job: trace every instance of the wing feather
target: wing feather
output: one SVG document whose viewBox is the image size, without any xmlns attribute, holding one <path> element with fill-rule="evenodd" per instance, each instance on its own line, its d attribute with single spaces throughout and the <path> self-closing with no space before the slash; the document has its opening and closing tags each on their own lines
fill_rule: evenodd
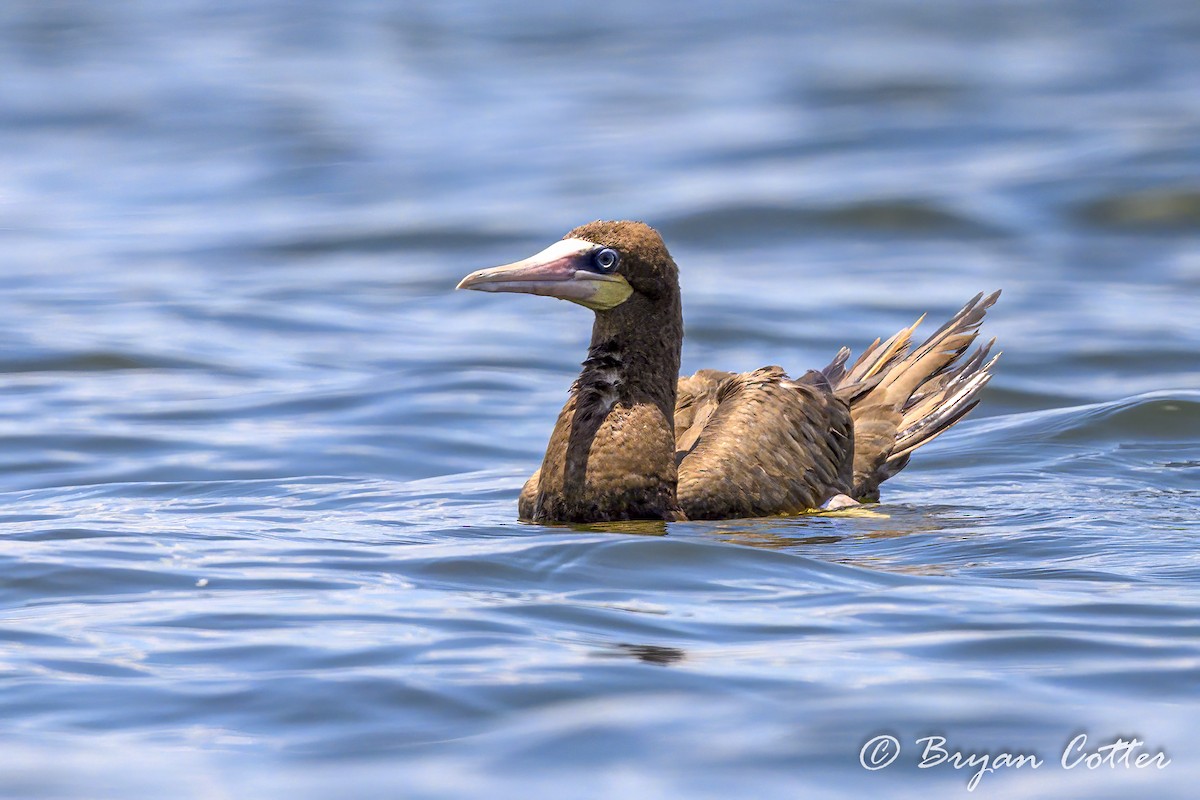
<svg viewBox="0 0 1200 800">
<path fill-rule="evenodd" d="M 714 373 L 682 379 L 675 421 L 687 423 L 683 430 L 677 429 L 678 501 L 689 519 L 712 519 L 796 513 L 815 508 L 833 495 L 849 492 L 852 477 L 853 431 L 848 405 L 834 395 L 829 381 L 823 373 L 810 372 L 797 381 L 789 378 L 780 367 L 767 367 L 745 374 Z"/>
</svg>

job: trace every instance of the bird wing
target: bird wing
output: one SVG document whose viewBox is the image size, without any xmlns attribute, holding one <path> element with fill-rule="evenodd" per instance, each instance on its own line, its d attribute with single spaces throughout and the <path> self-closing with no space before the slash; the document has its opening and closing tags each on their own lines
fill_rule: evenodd
<svg viewBox="0 0 1200 800">
<path fill-rule="evenodd" d="M 734 373 L 715 370 L 701 370 L 691 376 L 681 377 L 678 382 L 677 397 L 674 418 L 674 427 L 676 434 L 676 464 L 694 447 L 701 432 L 717 406 L 717 393 L 721 385 L 727 380 L 735 376 Z"/>
<path fill-rule="evenodd" d="M 689 519 L 729 518 L 797 513 L 817 507 L 833 495 L 850 492 L 853 466 L 853 430 L 848 404 L 835 396 L 828 380 L 819 372 L 810 372 L 795 381 L 774 365 L 738 375 L 707 370 L 680 380 L 676 414 L 676 455 L 678 467 L 678 503 Z"/>
</svg>

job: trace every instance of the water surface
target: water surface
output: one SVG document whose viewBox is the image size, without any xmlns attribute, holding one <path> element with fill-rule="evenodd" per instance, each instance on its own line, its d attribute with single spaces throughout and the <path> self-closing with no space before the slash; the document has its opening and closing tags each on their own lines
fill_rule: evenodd
<svg viewBox="0 0 1200 800">
<path fill-rule="evenodd" d="M 621 2 L 600 10 L 552 3 L 72 2 L 7 2 L 0 13 L 0 593 L 0 793 L 16 798 L 469 797 L 964 796 L 971 770 L 918 769 L 916 738 L 938 734 L 963 752 L 1038 752 L 1045 766 L 984 775 L 976 794 L 1000 797 L 1189 797 L 1200 774 L 1195 719 L 1200 681 L 1200 146 L 1200 14 L 1193 2 L 744 4 L 724 10 Z M 466 271 L 527 256 L 577 224 L 596 218 L 642 218 L 661 229 L 682 269 L 687 334 L 683 369 L 822 366 L 843 343 L 858 349 L 929 311 L 939 321 L 980 290 L 1005 290 L 986 327 L 1005 351 L 981 408 L 885 486 L 884 503 L 866 514 L 702 523 L 542 528 L 515 522 L 515 494 L 535 465 L 588 341 L 588 312 L 541 298 L 451 292 Z M 1172 759 L 1165 770 L 1060 768 L 1063 747 L 1081 732 L 1093 747 L 1136 736 Z M 877 734 L 896 735 L 905 750 L 890 768 L 864 771 L 859 748 Z"/>
</svg>

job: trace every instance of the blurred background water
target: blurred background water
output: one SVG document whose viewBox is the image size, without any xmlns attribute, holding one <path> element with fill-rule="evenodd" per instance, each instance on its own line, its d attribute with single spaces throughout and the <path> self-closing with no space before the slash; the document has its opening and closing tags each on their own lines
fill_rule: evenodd
<svg viewBox="0 0 1200 800">
<path fill-rule="evenodd" d="M 985 776 L 976 792 L 995 797 L 1191 797 L 1200 772 L 1196 719 L 1200 674 L 1200 7 L 1193 0 L 988 2 L 900 1 L 611 4 L 274 0 L 6 0 L 0 21 L 0 794 L 16 798 L 472 797 L 963 796 L 971 770 L 917 769 L 916 737 L 937 734 L 964 752 L 1038 752 L 1045 766 Z M 451 292 L 466 271 L 523 257 L 592 218 L 642 218 L 661 229 L 683 271 L 686 368 L 819 367 L 844 343 L 857 349 L 928 311 L 939 321 L 979 290 L 1005 290 L 985 329 L 1006 351 L 980 410 L 888 484 L 874 515 L 569 529 L 518 525 L 514 497 L 540 455 L 588 340 L 588 312 L 542 299 Z M 1172 758 L 1167 769 L 1061 769 L 1058 754 L 1081 731 L 1094 747 L 1134 735 Z M 905 750 L 888 770 L 864 771 L 859 747 L 880 732 L 898 736 Z"/>
</svg>

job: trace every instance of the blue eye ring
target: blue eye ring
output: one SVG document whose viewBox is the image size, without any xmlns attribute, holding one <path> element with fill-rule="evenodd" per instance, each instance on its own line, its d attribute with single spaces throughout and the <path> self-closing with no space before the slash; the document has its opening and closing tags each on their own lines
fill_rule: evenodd
<svg viewBox="0 0 1200 800">
<path fill-rule="evenodd" d="M 610 273 L 616 269 L 620 261 L 620 254 L 616 249 L 606 247 L 598 250 L 593 254 L 592 259 L 593 263 L 597 270 L 603 273 Z"/>
</svg>

